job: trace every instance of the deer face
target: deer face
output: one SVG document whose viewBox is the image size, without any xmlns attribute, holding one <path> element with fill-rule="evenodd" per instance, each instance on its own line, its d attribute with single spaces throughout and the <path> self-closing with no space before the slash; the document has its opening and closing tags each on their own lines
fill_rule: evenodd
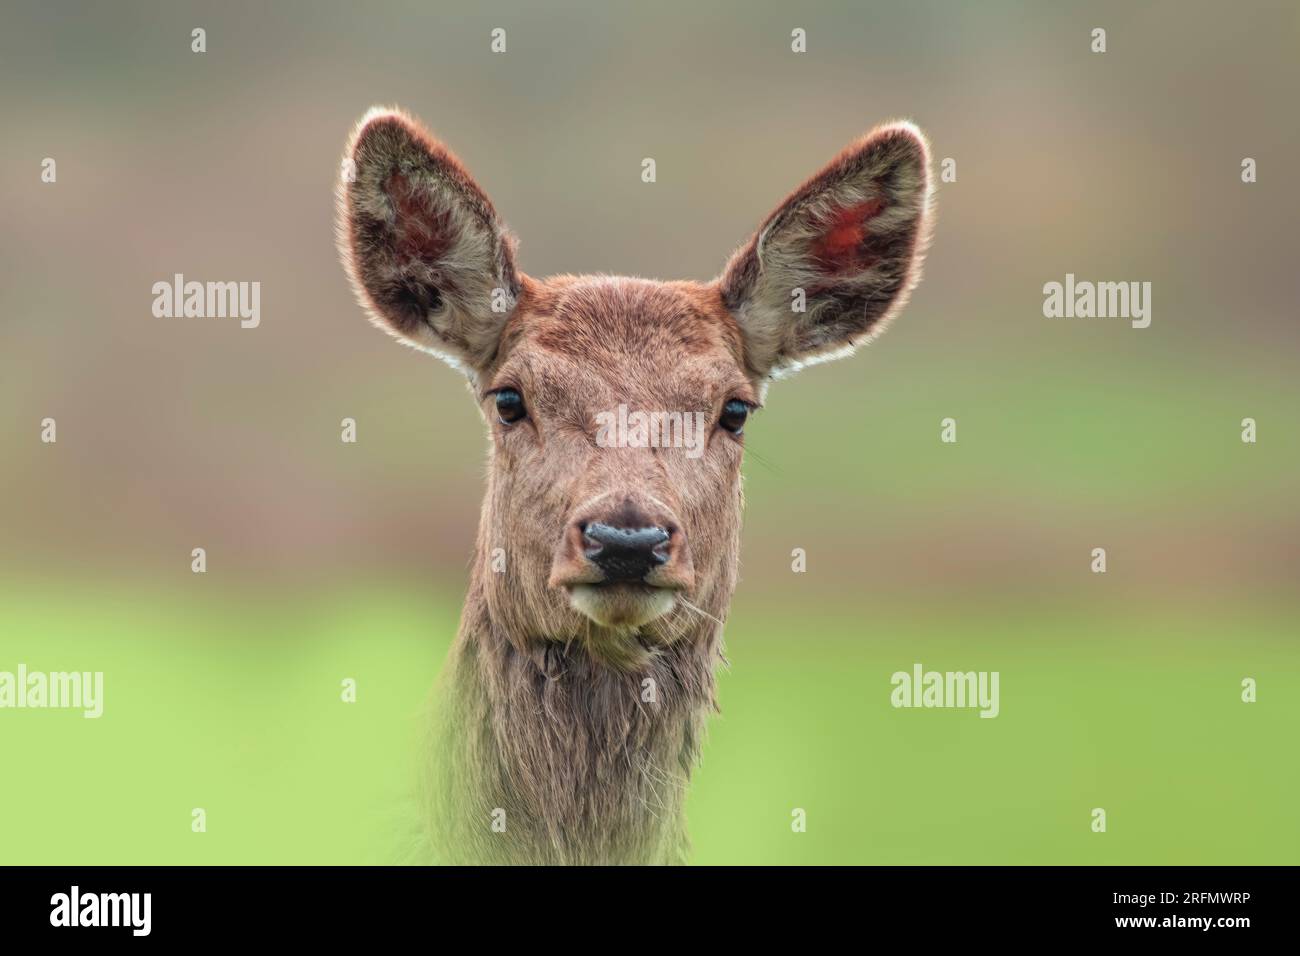
<svg viewBox="0 0 1300 956">
<path fill-rule="evenodd" d="M 916 279 L 927 233 L 930 192 L 926 143 L 909 124 L 887 125 L 856 142 L 779 206 L 711 284 L 565 276 L 538 281 L 515 269 L 513 241 L 487 198 L 456 159 L 414 121 L 399 112 L 375 110 L 361 121 L 347 149 L 351 178 L 340 185 L 339 247 L 356 292 L 376 323 L 409 344 L 439 356 L 466 373 L 492 436 L 491 465 L 479 536 L 480 560 L 495 567 L 479 576 L 491 620 L 516 644 L 582 639 L 595 656 L 615 666 L 633 666 L 654 649 L 698 632 L 691 622 L 723 617 L 735 583 L 741 504 L 741 466 L 746 420 L 763 399 L 767 381 L 811 363 L 843 355 L 878 333 L 903 304 Z"/>
</svg>

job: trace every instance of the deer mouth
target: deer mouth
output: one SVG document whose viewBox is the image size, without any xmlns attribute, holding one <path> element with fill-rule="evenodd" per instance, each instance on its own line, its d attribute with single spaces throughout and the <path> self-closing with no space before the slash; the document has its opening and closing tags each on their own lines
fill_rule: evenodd
<svg viewBox="0 0 1300 956">
<path fill-rule="evenodd" d="M 635 582 L 577 583 L 566 588 L 570 603 L 575 609 L 599 625 L 619 629 L 637 628 L 671 611 L 676 603 L 676 589 Z"/>
</svg>

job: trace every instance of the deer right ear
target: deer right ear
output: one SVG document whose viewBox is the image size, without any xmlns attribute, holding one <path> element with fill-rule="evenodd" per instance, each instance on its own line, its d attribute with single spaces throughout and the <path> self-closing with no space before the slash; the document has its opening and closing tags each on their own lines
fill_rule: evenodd
<svg viewBox="0 0 1300 956">
<path fill-rule="evenodd" d="M 724 303 L 742 327 L 747 364 L 756 375 L 773 376 L 819 361 L 839 357 L 878 334 L 903 305 L 919 277 L 921 259 L 928 238 L 931 196 L 927 143 L 911 123 L 897 122 L 880 127 L 852 144 L 820 172 L 807 181 L 770 214 L 747 244 L 734 254 L 717 283 Z"/>
<path fill-rule="evenodd" d="M 356 127 L 348 146 L 338 190 L 338 243 L 343 262 L 358 298 L 375 323 L 411 345 L 434 353 L 473 376 L 494 358 L 503 326 L 518 301 L 520 282 L 514 264 L 514 239 L 498 219 L 492 204 L 457 159 L 414 120 L 397 110 L 372 109 Z"/>
</svg>

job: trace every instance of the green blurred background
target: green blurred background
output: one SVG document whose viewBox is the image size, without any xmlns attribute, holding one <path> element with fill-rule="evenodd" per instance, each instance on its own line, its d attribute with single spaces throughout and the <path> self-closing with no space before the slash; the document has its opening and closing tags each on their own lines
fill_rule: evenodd
<svg viewBox="0 0 1300 956">
<path fill-rule="evenodd" d="M 697 863 L 1300 863 L 1297 434 L 1300 393 L 1295 252 L 1299 13 L 1294 4 L 769 3 L 525 4 L 6 4 L 0 36 L 0 196 L 0 670 L 104 670 L 106 712 L 0 711 L 0 863 L 380 862 L 401 859 L 420 710 L 454 633 L 474 533 L 485 455 L 483 427 L 458 374 L 370 329 L 353 301 L 333 251 L 332 192 L 345 135 L 370 104 L 400 104 L 424 118 L 462 157 L 521 238 L 522 269 L 709 279 L 776 201 L 862 130 L 890 116 L 915 118 L 959 175 L 939 188 L 939 220 L 925 280 L 890 333 L 859 355 L 777 384 L 750 428 L 742 578 L 726 630 L 730 668 L 688 807 Z M 891 709 L 889 676 L 917 662 L 938 670 L 1000 670 L 1001 715 Z M 262 323 L 153 318 L 151 285 L 178 271 L 193 279 L 262 282 Z M 1042 285 L 1070 272 L 1082 279 L 1153 282 L 1153 322 L 1044 319 Z M 940 419 L 958 419 L 958 444 L 939 443 Z M 339 442 L 341 418 L 358 420 L 358 444 Z M 208 573 L 190 573 L 190 550 L 207 548 Z M 1089 572 L 1093 547 L 1108 549 L 1108 573 Z M 492 28 L 507 29 L 508 53 L 489 53 Z M 1088 51 L 1095 26 L 1108 29 L 1108 53 Z M 206 28 L 208 53 L 190 53 L 191 28 Z M 1239 441 L 1243 417 L 1259 422 L 1258 444 Z M 1259 182 L 1240 182 L 1242 157 L 1258 160 Z M 1242 678 L 1258 680 L 1258 703 L 1240 702 Z M 57 444 L 39 442 L 44 417 L 58 420 Z M 58 183 L 40 182 L 42 158 L 57 159 Z M 1091 808 L 1107 809 L 1108 833 L 1091 832 Z M 794 27 L 808 31 L 808 53 L 789 52 Z M 341 679 L 358 681 L 357 703 L 340 703 Z M 207 810 L 208 832 L 191 833 L 191 808 Z M 790 832 L 793 807 L 808 811 L 807 833 Z M 639 181 L 645 156 L 657 159 L 657 183 Z M 790 572 L 794 547 L 808 552 L 807 573 Z"/>
</svg>

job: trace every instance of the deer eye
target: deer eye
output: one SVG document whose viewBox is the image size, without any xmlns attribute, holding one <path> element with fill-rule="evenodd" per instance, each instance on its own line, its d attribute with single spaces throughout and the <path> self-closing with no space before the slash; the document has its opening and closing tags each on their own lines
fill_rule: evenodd
<svg viewBox="0 0 1300 956">
<path fill-rule="evenodd" d="M 720 426 L 730 432 L 737 435 L 741 434 L 751 409 L 749 404 L 738 399 L 732 399 L 725 404 L 719 422 Z"/>
<path fill-rule="evenodd" d="M 495 392 L 495 401 L 499 419 L 502 424 L 508 425 L 522 420 L 527 413 L 522 396 L 517 390 L 506 388 Z"/>
</svg>

